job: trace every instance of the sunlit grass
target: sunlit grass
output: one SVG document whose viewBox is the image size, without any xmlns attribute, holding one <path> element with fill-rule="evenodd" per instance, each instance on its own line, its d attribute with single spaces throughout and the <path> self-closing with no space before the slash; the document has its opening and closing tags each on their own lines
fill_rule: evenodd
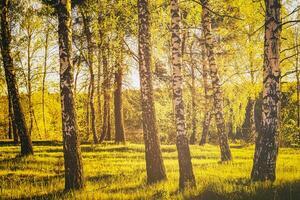
<svg viewBox="0 0 300 200">
<path fill-rule="evenodd" d="M 177 153 L 175 145 L 161 145 L 168 178 L 166 182 L 150 185 L 145 184 L 146 177 L 143 145 L 137 144 L 116 145 L 112 144 L 102 145 L 82 145 L 85 181 L 86 186 L 84 190 L 67 194 L 63 192 L 64 186 L 63 155 L 61 145 L 48 143 L 44 144 L 34 144 L 35 155 L 25 158 L 18 158 L 19 147 L 1 145 L 0 150 L 0 199 L 21 199 L 25 198 L 46 199 L 158 199 L 300 199 L 300 149 L 280 148 L 277 169 L 277 180 L 273 183 L 251 183 L 249 178 L 252 166 L 254 147 L 242 147 L 238 145 L 232 145 L 233 161 L 225 164 L 219 163 L 219 147 L 211 145 L 206 145 L 202 147 L 195 145 L 191 145 L 192 160 L 198 188 L 182 193 L 178 192 L 178 168 Z"/>
</svg>

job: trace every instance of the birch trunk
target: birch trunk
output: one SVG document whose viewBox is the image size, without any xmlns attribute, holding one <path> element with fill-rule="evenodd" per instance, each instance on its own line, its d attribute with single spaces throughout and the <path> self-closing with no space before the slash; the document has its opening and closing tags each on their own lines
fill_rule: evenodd
<svg viewBox="0 0 300 200">
<path fill-rule="evenodd" d="M 171 30 L 172 36 L 171 40 L 172 44 L 172 55 L 173 77 L 173 98 L 175 109 L 175 118 L 177 135 L 177 139 L 176 144 L 178 152 L 179 170 L 179 188 L 184 189 L 188 187 L 195 187 L 196 185 L 192 165 L 190 153 L 189 144 L 186 132 L 184 110 L 184 104 L 182 94 L 183 83 L 182 72 L 182 51 L 181 44 L 182 46 L 181 36 L 181 32 L 180 28 L 181 24 L 181 18 L 179 9 L 178 0 L 171 0 Z"/>
<path fill-rule="evenodd" d="M 215 61 L 213 38 L 211 31 L 211 19 L 210 12 L 208 9 L 209 5 L 208 4 L 208 0 L 201 0 L 202 6 L 202 25 L 205 41 L 205 45 L 208 57 L 209 68 L 210 72 L 210 76 L 212 81 L 213 95 L 213 103 L 215 112 L 215 116 L 218 133 L 219 142 L 221 154 L 221 161 L 228 161 L 232 159 L 231 153 L 228 141 L 228 137 L 225 128 L 225 123 L 223 109 L 223 96 L 218 72 L 218 68 Z"/>
<path fill-rule="evenodd" d="M 73 95 L 73 84 L 74 84 L 72 60 L 72 39 L 72 31 L 71 27 L 72 23 L 71 18 L 71 0 L 59 0 L 57 5 L 58 17 L 59 56 L 60 60 L 60 88 L 61 98 L 62 120 L 63 142 L 64 157 L 65 177 L 65 190 L 80 189 L 84 187 L 84 183 L 82 161 L 80 146 L 80 140 L 78 134 L 74 100 Z"/>
<path fill-rule="evenodd" d="M 204 118 L 202 124 L 202 134 L 201 139 L 199 145 L 203 145 L 206 144 L 210 126 L 212 115 L 212 104 L 211 102 L 213 101 L 212 96 L 212 91 L 211 82 L 209 82 L 209 71 L 207 55 L 205 44 L 203 45 L 202 46 L 202 73 L 204 92 L 205 101 L 204 110 Z"/>
<path fill-rule="evenodd" d="M 143 126 L 143 130 L 145 146 L 146 165 L 147 175 L 147 183 L 153 183 L 167 179 L 166 178 L 166 174 L 161 152 L 160 145 L 159 137 L 157 128 L 155 110 L 153 96 L 152 76 L 151 69 L 151 49 L 150 18 L 150 14 L 148 8 L 148 0 L 138 0 L 138 22 L 139 30 L 138 34 L 139 60 L 139 70 L 140 78 L 141 96 L 142 110 Z"/>
<path fill-rule="evenodd" d="M 256 143 L 253 166 L 251 176 L 252 181 L 264 181 L 268 180 L 273 181 L 276 179 L 276 163 L 278 151 L 279 122 L 280 114 L 280 100 L 281 96 L 280 87 L 280 46 L 281 24 L 280 12 L 281 2 L 280 0 L 265 0 L 266 13 L 265 14 L 265 39 L 264 44 L 263 89 L 262 118 L 262 126 L 257 138 Z"/>
<path fill-rule="evenodd" d="M 192 52 L 192 47 L 191 45 L 190 52 L 191 70 L 191 77 L 192 81 L 191 88 L 192 108 L 191 107 L 192 119 L 192 133 L 190 139 L 190 144 L 195 144 L 196 142 L 197 128 L 196 109 L 197 111 L 196 100 L 196 95 L 195 76 L 195 63 L 193 59 Z"/>
</svg>

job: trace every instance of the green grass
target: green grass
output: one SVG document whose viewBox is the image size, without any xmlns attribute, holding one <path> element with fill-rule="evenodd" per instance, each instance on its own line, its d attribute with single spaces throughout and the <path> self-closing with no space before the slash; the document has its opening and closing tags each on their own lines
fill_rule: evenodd
<svg viewBox="0 0 300 200">
<path fill-rule="evenodd" d="M 39 142 L 34 145 L 35 154 L 26 158 L 18 158 L 19 148 L 5 143 L 0 143 L 0 199 L 124 199 L 248 199 L 300 199 L 300 149 L 280 148 L 277 166 L 277 180 L 273 183 L 252 183 L 249 178 L 252 165 L 253 147 L 243 147 L 236 145 L 231 145 L 234 161 L 226 164 L 219 163 L 219 147 L 211 145 L 201 146 L 192 145 L 191 149 L 193 166 L 198 188 L 182 193 L 178 191 L 178 163 L 175 145 L 161 145 L 168 178 L 165 182 L 147 186 L 146 179 L 144 153 L 144 146 L 137 144 L 117 145 L 111 144 L 92 146 L 94 145 L 82 145 L 85 181 L 86 186 L 84 190 L 70 193 L 64 193 L 64 179 L 62 147 L 60 143 Z"/>
</svg>

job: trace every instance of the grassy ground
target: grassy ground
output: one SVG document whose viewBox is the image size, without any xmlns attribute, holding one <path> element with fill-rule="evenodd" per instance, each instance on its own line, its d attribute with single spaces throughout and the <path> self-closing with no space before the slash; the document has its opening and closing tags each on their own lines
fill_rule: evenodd
<svg viewBox="0 0 300 200">
<path fill-rule="evenodd" d="M 63 158 L 61 143 L 39 142 L 34 145 L 35 155 L 25 158 L 18 158 L 19 147 L 15 147 L 4 143 L 0 143 L 0 199 L 203 199 L 207 200 L 214 199 L 296 199 L 300 199 L 300 149 L 280 148 L 279 157 L 277 168 L 277 179 L 275 183 L 251 183 L 249 177 L 252 165 L 253 147 L 241 147 L 237 145 L 231 145 L 234 162 L 223 164 L 219 163 L 219 150 L 217 146 L 208 145 L 201 147 L 195 145 L 191 146 L 192 160 L 198 188 L 182 193 L 178 192 L 178 165 L 176 149 L 174 145 L 163 145 L 162 150 L 167 173 L 168 181 L 153 185 L 145 185 L 145 166 L 143 145 L 134 144 L 120 145 L 109 144 L 100 146 L 82 145 L 86 186 L 84 190 L 72 193 L 63 193 L 64 183 Z"/>
</svg>

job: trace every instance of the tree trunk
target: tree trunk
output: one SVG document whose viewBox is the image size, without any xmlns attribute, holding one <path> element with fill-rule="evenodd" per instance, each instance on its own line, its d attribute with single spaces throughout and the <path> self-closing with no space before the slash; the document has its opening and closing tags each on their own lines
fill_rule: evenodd
<svg viewBox="0 0 300 200">
<path fill-rule="evenodd" d="M 90 117 L 91 117 L 90 112 L 90 105 L 89 103 L 91 91 L 91 87 L 90 87 L 91 85 L 87 83 L 85 84 L 88 84 L 87 89 L 87 96 L 85 100 L 86 112 L 86 133 L 85 137 L 87 137 L 84 139 L 88 140 L 90 135 L 90 120 L 91 122 Z M 86 80 L 87 82 L 90 80 Z"/>
<path fill-rule="evenodd" d="M 100 137 L 100 143 L 102 143 L 105 139 L 110 140 L 111 138 L 110 118 L 110 97 L 111 99 L 110 92 L 110 82 L 111 82 L 109 69 L 108 62 L 108 54 L 107 49 L 108 43 L 104 43 L 102 47 L 102 52 L 103 72 L 104 79 L 103 84 L 103 94 L 104 98 L 103 109 L 103 120 L 102 133 Z"/>
<path fill-rule="evenodd" d="M 44 52 L 45 50 L 44 59 L 43 73 L 42 84 L 42 112 L 43 122 L 44 136 L 48 137 L 47 136 L 46 122 L 45 113 L 45 86 L 47 71 L 47 66 L 48 54 L 48 50 L 49 32 L 49 28 L 47 28 L 45 36 L 45 41 Z"/>
<path fill-rule="evenodd" d="M 73 91 L 74 95 L 75 108 L 76 108 L 77 98 L 77 93 L 78 81 L 81 69 L 80 71 L 80 68 L 82 60 L 82 55 L 79 54 L 78 59 L 77 57 L 76 61 L 74 60 L 72 60 L 76 62 L 73 62 L 74 68 L 76 67 L 75 74 L 74 87 Z M 82 48 L 82 45 L 81 46 Z"/>
<path fill-rule="evenodd" d="M 179 188 L 184 189 L 187 187 L 196 187 L 195 179 L 192 166 L 189 144 L 186 132 L 184 110 L 184 104 L 182 94 L 183 80 L 181 71 L 182 67 L 181 32 L 180 28 L 181 24 L 181 18 L 179 9 L 178 0 L 171 0 L 171 27 L 172 39 L 171 37 L 172 45 L 172 55 L 173 77 L 173 96 L 175 107 L 175 118 L 177 134 L 177 139 L 176 143 L 178 152 L 179 170 Z"/>
<path fill-rule="evenodd" d="M 7 20 L 8 12 L 8 0 L 2 0 L 1 3 L 1 50 L 3 63 L 8 91 L 11 96 L 12 105 L 13 107 L 14 119 L 16 123 L 21 143 L 21 156 L 25 156 L 28 155 L 33 154 L 32 142 L 27 128 L 24 114 L 20 99 L 19 94 L 17 87 L 16 74 L 12 59 L 10 50 L 11 50 L 10 44 L 11 40 L 11 34 L 9 29 L 8 18 Z"/>
<path fill-rule="evenodd" d="M 13 117 L 11 104 L 10 99 L 8 94 L 8 110 L 9 108 L 8 117 L 8 138 L 11 139 L 13 138 L 12 131 L 13 133 L 12 123 L 12 119 Z"/>
<path fill-rule="evenodd" d="M 197 110 L 196 105 L 196 94 L 195 77 L 195 64 L 192 55 L 192 48 L 190 48 L 190 52 L 191 68 L 191 75 L 192 81 L 191 88 L 192 106 L 192 133 L 190 139 L 190 144 L 194 144 L 196 143 L 197 127 L 196 110 Z"/>
<path fill-rule="evenodd" d="M 201 0 L 202 4 L 202 25 L 205 41 L 205 45 L 208 57 L 209 66 L 210 72 L 210 76 L 212 81 L 213 93 L 213 101 L 215 113 L 216 122 L 218 133 L 220 147 L 221 153 L 221 161 L 228 161 L 232 159 L 231 153 L 228 141 L 228 137 L 225 128 L 225 123 L 223 109 L 223 97 L 218 71 L 215 60 L 214 50 L 213 37 L 211 31 L 211 19 L 210 12 L 208 9 L 208 0 Z"/>
<path fill-rule="evenodd" d="M 91 118 L 91 126 L 93 137 L 94 143 L 97 144 L 99 143 L 97 135 L 96 126 L 96 120 L 94 102 L 94 95 L 95 87 L 93 63 L 94 63 L 93 45 L 92 40 L 92 34 L 89 28 L 90 26 L 90 24 L 83 11 L 81 11 L 82 17 L 83 18 L 84 30 L 86 36 L 88 49 L 88 64 L 90 76 L 89 91 L 89 102 Z"/>
<path fill-rule="evenodd" d="M 247 142 L 252 143 L 256 142 L 255 141 L 256 134 L 255 119 L 254 113 L 255 111 L 255 101 L 254 97 L 257 95 L 253 92 L 251 93 L 253 93 L 248 99 L 248 104 L 246 110 L 246 115 L 245 120 L 248 120 L 249 126 L 246 128 L 249 128 L 245 130 L 246 132 L 247 137 L 245 138 Z M 249 61 L 250 67 L 249 65 L 250 71 L 251 83 L 252 87 L 255 87 L 255 80 L 254 73 L 255 71 L 253 62 L 254 60 L 254 55 L 252 49 L 249 53 Z M 250 44 L 251 42 L 251 36 L 252 35 L 248 34 L 248 40 Z M 253 29 L 251 25 L 250 28 L 251 34 L 253 31 Z"/>
<path fill-rule="evenodd" d="M 112 140 L 111 129 L 111 108 L 110 110 L 111 106 L 111 101 L 110 103 L 111 99 L 111 94 L 109 94 L 109 99 L 107 100 L 108 102 L 108 108 L 107 113 L 108 111 L 107 116 L 107 127 L 106 140 L 108 141 Z"/>
<path fill-rule="evenodd" d="M 297 28 L 296 33 L 295 45 L 296 47 L 296 65 L 295 63 L 296 69 L 296 80 L 297 84 L 296 88 L 297 92 L 297 126 L 300 131 L 300 94 L 299 95 L 300 90 L 300 86 L 299 69 L 299 55 L 300 51 L 299 53 L 298 38 L 299 40 L 298 33 L 299 35 L 298 30 Z M 299 133 L 299 140 L 300 138 L 300 132 Z"/>
<path fill-rule="evenodd" d="M 80 189 L 84 187 L 84 183 L 82 161 L 80 146 L 80 142 L 78 134 L 76 117 L 72 87 L 74 82 L 72 60 L 72 39 L 72 31 L 71 24 L 72 26 L 71 15 L 71 0 L 59 0 L 57 5 L 58 13 L 58 26 L 59 46 L 60 68 L 60 88 L 61 96 L 62 118 L 63 144 L 64 155 L 65 177 L 65 190 Z"/>
<path fill-rule="evenodd" d="M 244 122 L 242 126 L 243 134 L 243 139 L 249 143 L 253 143 L 255 140 L 256 131 L 254 115 L 255 101 L 250 97 L 249 96 L 247 105 L 246 107 L 245 118 Z"/>
<path fill-rule="evenodd" d="M 98 44 L 98 60 L 97 69 L 98 67 L 97 72 L 97 90 L 96 88 L 97 92 L 97 108 L 98 114 L 97 112 L 98 123 L 97 121 L 98 126 L 98 130 L 100 133 L 101 124 L 101 120 L 102 122 L 101 117 L 102 113 L 101 108 L 101 44 Z M 101 38 L 100 39 L 101 41 Z"/>
<path fill-rule="evenodd" d="M 32 99 L 32 66 L 31 62 L 32 58 L 31 47 L 32 37 L 32 33 L 29 26 L 28 28 L 27 26 L 27 31 L 28 37 L 27 42 L 27 83 L 28 95 L 27 93 L 28 99 L 29 115 L 30 119 L 29 124 L 30 122 L 29 131 L 30 136 L 32 133 L 33 128 L 33 124 L 34 122 L 37 129 L 37 132 L 41 140 L 41 137 L 38 126 L 36 118 L 34 112 L 33 104 Z"/>
<path fill-rule="evenodd" d="M 234 139 L 233 128 L 234 116 L 233 109 L 230 105 L 229 113 L 229 117 L 228 128 L 228 137 Z"/>
<path fill-rule="evenodd" d="M 14 114 L 12 102 L 12 98 L 10 94 L 11 93 L 8 93 L 8 97 L 9 113 L 10 131 L 10 139 L 12 139 L 13 137 L 14 144 L 18 144 L 18 139 L 19 137 L 17 132 L 17 128 L 15 119 Z"/>
<path fill-rule="evenodd" d="M 209 71 L 208 64 L 207 53 L 205 45 L 202 45 L 202 73 L 204 92 L 205 101 L 204 110 L 204 118 L 202 124 L 202 134 L 201 139 L 199 143 L 199 145 L 203 145 L 206 144 L 209 131 L 210 124 L 212 116 L 212 104 L 211 102 L 213 101 L 212 96 L 212 91 L 211 84 L 208 79 L 209 79 Z"/>
<path fill-rule="evenodd" d="M 263 181 L 267 180 L 274 181 L 276 178 L 276 163 L 278 151 L 278 145 L 280 109 L 280 98 L 281 94 L 280 89 L 280 42 L 281 26 L 280 9 L 281 5 L 280 0 L 265 0 L 266 11 L 265 16 L 265 31 L 264 52 L 263 93 L 262 116 L 262 126 L 257 138 L 256 143 L 253 166 L 251 176 L 252 181 Z"/>
<path fill-rule="evenodd" d="M 117 72 L 115 72 L 115 83 L 114 100 L 114 104 L 115 124 L 115 142 L 118 143 L 125 143 L 125 134 L 123 117 L 123 113 L 122 96 L 122 87 L 123 75 L 122 62 L 117 64 L 118 65 Z"/>
<path fill-rule="evenodd" d="M 27 48 L 27 79 L 28 95 L 27 93 L 28 98 L 29 114 L 29 120 L 30 118 L 29 125 L 29 134 L 32 135 L 33 123 L 34 119 L 33 114 L 32 97 L 32 93 L 31 78 L 31 52 L 30 54 L 31 43 L 32 37 L 30 33 L 28 33 L 28 38 L 27 43 L 28 41 Z"/>
<path fill-rule="evenodd" d="M 166 178 L 166 174 L 161 152 L 160 145 L 159 137 L 157 128 L 155 111 L 153 95 L 152 76 L 151 67 L 151 49 L 150 20 L 150 14 L 148 8 L 148 0 L 138 0 L 138 22 L 139 30 L 138 34 L 139 62 L 140 83 L 141 91 L 142 116 L 143 122 L 143 130 L 145 146 L 146 165 L 147 173 L 147 183 L 153 183 L 167 179 Z"/>
</svg>

